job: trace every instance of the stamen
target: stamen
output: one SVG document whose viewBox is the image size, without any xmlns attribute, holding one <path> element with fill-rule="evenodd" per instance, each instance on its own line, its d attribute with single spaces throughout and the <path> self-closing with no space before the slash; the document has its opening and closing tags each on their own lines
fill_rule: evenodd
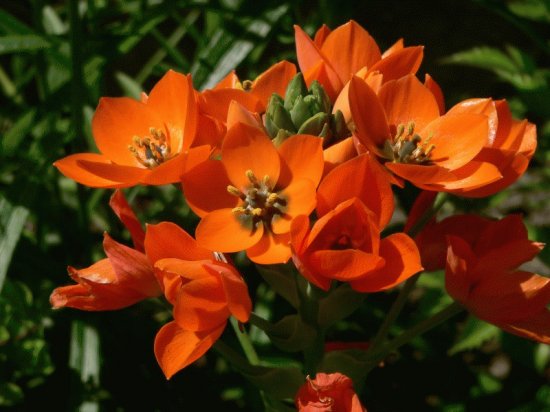
<svg viewBox="0 0 550 412">
<path fill-rule="evenodd" d="M 429 145 L 432 135 L 430 135 L 427 139 L 423 139 L 419 134 L 415 133 L 415 123 L 411 121 L 406 124 L 401 123 L 396 128 L 395 137 L 391 140 L 386 140 L 381 150 L 381 156 L 391 161 L 398 163 L 423 164 L 431 163 L 430 156 L 435 147 L 433 144 Z"/>
<path fill-rule="evenodd" d="M 152 168 L 157 166 L 171 158 L 170 141 L 162 130 L 151 127 L 149 130 L 150 135 L 145 137 L 133 136 L 132 140 L 132 144 L 127 147 L 134 156 L 135 156 L 137 161 L 142 165 L 148 168 Z"/>
<path fill-rule="evenodd" d="M 231 194 L 238 197 L 243 199 L 244 200 L 245 195 L 237 188 L 231 185 L 228 185 L 227 187 L 227 191 Z"/>
<path fill-rule="evenodd" d="M 256 186 L 259 184 L 258 180 L 252 171 L 252 170 L 248 169 L 245 173 L 246 176 L 253 185 Z"/>
</svg>

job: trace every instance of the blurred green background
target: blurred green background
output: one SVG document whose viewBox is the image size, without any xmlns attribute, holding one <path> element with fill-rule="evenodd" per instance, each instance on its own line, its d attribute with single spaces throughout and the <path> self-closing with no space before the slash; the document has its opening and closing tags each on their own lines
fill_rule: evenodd
<svg viewBox="0 0 550 412">
<path fill-rule="evenodd" d="M 138 96 L 142 90 L 148 91 L 168 68 L 192 74 L 196 88 L 209 88 L 235 67 L 241 79 L 252 78 L 280 59 L 295 61 L 293 23 L 312 33 L 325 22 L 331 29 L 354 18 L 372 34 L 383 50 L 403 36 L 407 45 L 425 44 L 425 58 L 419 74 L 429 73 L 442 85 L 448 107 L 466 97 L 508 98 L 517 117 L 527 117 L 539 127 L 539 147 L 526 176 L 509 190 L 490 199 L 474 200 L 454 199 L 444 212 L 471 211 L 497 217 L 510 212 L 523 212 L 533 240 L 550 241 L 550 135 L 550 0 L 434 0 L 412 1 L 385 0 L 308 2 L 235 0 L 216 1 L 106 0 L 71 1 L 5 0 L 0 1 L 0 312 L 0 410 L 15 411 L 55 410 L 64 411 L 161 411 L 201 410 L 250 411 L 263 410 L 261 397 L 251 383 L 238 376 L 213 352 L 166 382 L 152 353 L 154 334 L 170 314 L 154 300 L 118 312 L 86 313 L 68 309 L 52 312 L 47 299 L 54 287 L 70 283 L 65 266 L 85 267 L 102 257 L 101 238 L 106 229 L 116 240 L 130 239 L 108 208 L 109 190 L 90 190 L 62 177 L 51 163 L 71 153 L 96 151 L 90 129 L 90 120 L 100 96 Z M 502 333 L 496 328 L 462 315 L 411 343 L 369 376 L 360 396 L 369 411 L 550 411 L 550 348 Z M 125 192 L 144 221 L 172 220 L 189 229 L 196 222 L 174 187 L 133 188 Z M 369 340 L 396 294 L 384 293 L 370 296 L 358 312 L 329 331 L 329 340 Z M 423 276 L 394 333 L 448 303 L 440 274 Z M 285 310 L 276 309 L 278 301 L 258 278 L 250 286 L 253 298 L 267 317 L 276 317 Z M 258 339 L 256 343 L 262 358 L 285 364 L 285 356 Z M 539 273 L 549 275 L 550 251 L 546 249 L 531 266 Z"/>
</svg>

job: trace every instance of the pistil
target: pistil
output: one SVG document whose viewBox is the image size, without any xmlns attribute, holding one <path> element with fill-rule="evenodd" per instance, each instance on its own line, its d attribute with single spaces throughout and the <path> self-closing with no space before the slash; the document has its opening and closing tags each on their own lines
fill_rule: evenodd
<svg viewBox="0 0 550 412">
<path fill-rule="evenodd" d="M 242 191 L 236 187 L 231 185 L 227 186 L 227 191 L 242 200 L 242 203 L 231 211 L 238 217 L 247 221 L 251 222 L 254 229 L 258 223 L 262 222 L 266 228 L 270 230 L 273 218 L 284 214 L 284 210 L 287 202 L 280 194 L 275 191 L 270 182 L 270 178 L 266 175 L 260 181 L 251 170 L 247 170 L 245 174 L 250 184 Z"/>
</svg>

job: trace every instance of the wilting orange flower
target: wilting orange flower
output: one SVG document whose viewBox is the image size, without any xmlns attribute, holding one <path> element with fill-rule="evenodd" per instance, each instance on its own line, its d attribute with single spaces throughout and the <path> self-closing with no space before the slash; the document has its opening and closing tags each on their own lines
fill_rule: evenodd
<svg viewBox="0 0 550 412">
<path fill-rule="evenodd" d="M 355 133 L 359 142 L 380 159 L 393 174 L 409 181 L 418 187 L 433 191 L 472 190 L 494 182 L 502 177 L 497 167 L 488 161 L 474 159 L 490 139 L 490 129 L 487 115 L 477 113 L 456 113 L 452 110 L 442 116 L 436 99 L 430 90 L 411 74 L 396 80 L 390 81 L 381 86 L 378 96 L 363 80 L 356 77 L 352 79 L 350 87 L 350 107 L 356 128 Z"/>
<path fill-rule="evenodd" d="M 489 138 L 486 144 L 473 160 L 486 162 L 495 166 L 503 177 L 492 183 L 471 189 L 459 188 L 452 192 L 463 196 L 474 197 L 485 197 L 501 191 L 517 180 L 526 170 L 530 160 L 534 153 L 537 145 L 536 126 L 526 120 L 520 121 L 513 119 L 508 105 L 505 100 L 494 100 L 486 98 L 479 98 L 466 100 L 454 106 L 448 113 L 480 113 L 486 115 L 489 120 Z"/>
<path fill-rule="evenodd" d="M 494 324 L 508 332 L 544 343 L 550 344 L 550 313 L 546 306 L 550 303 L 550 278 L 517 269 L 521 264 L 530 260 L 539 253 L 544 245 L 528 240 L 527 231 L 519 216 L 513 215 L 498 221 L 485 220 L 483 224 L 468 227 L 476 236 L 462 237 L 458 235 L 447 235 L 446 287 L 449 294 L 476 316 L 483 320 Z"/>
<path fill-rule="evenodd" d="M 197 111 L 194 93 L 190 77 L 170 71 L 155 85 L 149 96 L 139 101 L 128 98 L 102 98 L 92 120 L 92 130 L 95 141 L 100 153 L 84 153 L 74 154 L 55 162 L 54 165 L 66 176 L 88 186 L 111 188 L 132 186 L 138 184 L 156 185 L 179 182 L 186 166 L 209 156 L 210 150 L 207 146 L 189 150 L 195 136 L 197 121 Z"/>
<path fill-rule="evenodd" d="M 70 266 L 68 267 L 69 275 L 78 284 L 55 288 L 50 297 L 50 302 L 54 308 L 68 307 L 90 311 L 114 310 L 124 308 L 144 299 L 158 296 L 161 291 L 153 272 L 153 268 L 144 253 L 118 243 L 105 234 L 103 245 L 107 258 L 103 259 L 84 269 L 76 269 Z"/>
<path fill-rule="evenodd" d="M 174 321 L 167 323 L 158 331 L 155 341 L 155 355 L 167 379 L 203 355 L 215 342 L 220 336 L 225 328 L 228 317 L 232 315 L 242 322 L 247 322 L 251 311 L 251 303 L 246 284 L 234 267 L 226 263 L 214 260 L 213 252 L 198 246 L 193 238 L 175 224 L 165 222 L 148 226 L 145 244 L 147 255 L 154 264 L 156 274 L 163 288 L 166 298 L 173 306 Z"/>
<path fill-rule="evenodd" d="M 297 56 L 300 67 L 308 84 L 317 79 L 323 86 L 333 102 L 354 74 L 362 70 L 365 77 L 370 73 L 381 73 L 385 81 L 398 78 L 410 73 L 414 74 L 418 69 L 423 57 L 423 46 L 404 47 L 401 39 L 382 55 L 375 41 L 366 30 L 353 20 L 331 31 L 325 26 L 319 29 L 313 41 L 299 26 L 294 26 Z"/>
<path fill-rule="evenodd" d="M 389 183 L 376 163 L 368 154 L 364 154 L 341 165 L 332 170 L 321 183 L 318 192 L 318 219 L 310 230 L 308 216 L 298 216 L 291 224 L 291 240 L 294 262 L 303 276 L 322 289 L 329 290 L 332 280 L 347 281 L 356 290 L 363 292 L 374 292 L 390 288 L 400 283 L 421 270 L 419 253 L 413 240 L 403 233 L 393 234 L 380 240 L 380 231 L 388 222 L 393 212 L 393 195 Z"/>
<path fill-rule="evenodd" d="M 110 199 L 110 206 L 131 234 L 135 249 L 130 248 L 115 241 L 105 233 L 103 245 L 107 258 L 103 259 L 84 269 L 76 269 L 69 266 L 68 271 L 70 276 L 78 284 L 56 288 L 50 296 L 50 302 L 54 308 L 69 307 L 91 311 L 112 310 L 126 307 L 146 298 L 158 296 L 161 292 L 153 272 L 153 268 L 143 253 L 143 245 L 145 234 L 140 223 L 121 192 L 117 190 Z"/>
<path fill-rule="evenodd" d="M 230 107 L 236 102 L 245 109 L 256 114 L 261 114 L 265 112 L 269 99 L 273 93 L 284 95 L 287 85 L 296 73 L 296 67 L 291 63 L 284 60 L 275 64 L 261 74 L 253 81 L 247 80 L 241 82 L 233 70 L 212 89 L 197 93 L 199 112 L 199 131 L 194 142 L 194 147 L 203 144 L 219 147 L 226 132 L 230 125 Z"/>
<path fill-rule="evenodd" d="M 315 191 L 323 170 L 322 139 L 313 136 L 299 135 L 291 137 L 276 148 L 268 137 L 260 129 L 237 122 L 228 132 L 221 148 L 221 160 L 208 160 L 188 172 L 183 178 L 184 191 L 189 205 L 202 218 L 196 230 L 198 244 L 209 249 L 224 252 L 246 250 L 249 258 L 255 262 L 265 264 L 286 262 L 290 258 L 289 235 L 291 221 L 296 215 L 309 214 L 315 207 Z"/>
<path fill-rule="evenodd" d="M 296 396 L 295 403 L 299 412 L 367 412 L 353 388 L 353 383 L 349 377 L 339 373 L 324 374 L 326 373 L 317 373 L 315 379 L 310 379 L 308 375 L 306 382 L 299 390 Z"/>
</svg>

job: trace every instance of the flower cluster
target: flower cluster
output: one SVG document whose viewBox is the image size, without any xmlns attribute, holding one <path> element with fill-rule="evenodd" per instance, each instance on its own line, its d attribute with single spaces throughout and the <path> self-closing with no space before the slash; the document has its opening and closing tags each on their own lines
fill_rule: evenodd
<svg viewBox="0 0 550 412">
<path fill-rule="evenodd" d="M 295 27 L 298 68 L 290 62 L 278 62 L 252 81 L 241 81 L 233 71 L 210 90 L 194 90 L 191 77 L 170 70 L 140 102 L 127 98 L 101 98 L 91 124 L 99 153 L 73 154 L 54 163 L 64 175 L 84 185 L 101 188 L 125 188 L 137 185 L 179 184 L 189 208 L 200 218 L 193 237 L 170 221 L 142 226 L 118 189 L 110 205 L 133 236 L 134 248 L 122 245 L 105 235 L 104 247 L 107 257 L 85 269 L 68 268 L 77 285 L 56 288 L 51 297 L 52 306 L 96 310 L 120 309 L 150 297 L 163 296 L 173 308 L 173 320 L 161 327 L 154 344 L 155 355 L 167 378 L 201 357 L 220 337 L 231 315 L 243 324 L 256 317 L 246 283 L 230 254 L 245 251 L 248 259 L 258 265 L 286 264 L 291 277 L 291 261 L 307 286 L 300 307 L 311 307 L 316 295 L 328 296 L 343 283 L 358 293 L 372 293 L 394 288 L 424 270 L 446 269 L 447 293 L 473 314 L 512 333 L 550 344 L 550 316 L 546 306 L 550 300 L 549 279 L 516 268 L 537 254 L 543 245 L 528 240 L 525 228 L 517 215 L 496 221 L 476 216 L 455 216 L 437 223 L 431 216 L 433 199 L 440 192 L 469 197 L 489 196 L 509 186 L 524 173 L 536 147 L 536 127 L 526 120 L 514 120 L 506 101 L 487 98 L 467 99 L 446 110 L 442 90 L 428 74 L 422 82 L 416 75 L 423 59 L 423 46 L 404 47 L 402 39 L 383 53 L 368 32 L 352 21 L 332 31 L 324 25 L 311 39 L 300 27 Z M 365 411 L 345 375 L 320 373 L 297 392 L 296 405 L 301 411 Z M 409 181 L 420 193 L 404 230 L 385 233 L 397 207 L 393 196 Z M 318 323 L 306 309 L 299 315 L 307 326 L 317 331 L 306 351 L 311 351 L 323 334 Z M 320 363 L 306 354 L 304 373 L 314 373 Z"/>
</svg>

